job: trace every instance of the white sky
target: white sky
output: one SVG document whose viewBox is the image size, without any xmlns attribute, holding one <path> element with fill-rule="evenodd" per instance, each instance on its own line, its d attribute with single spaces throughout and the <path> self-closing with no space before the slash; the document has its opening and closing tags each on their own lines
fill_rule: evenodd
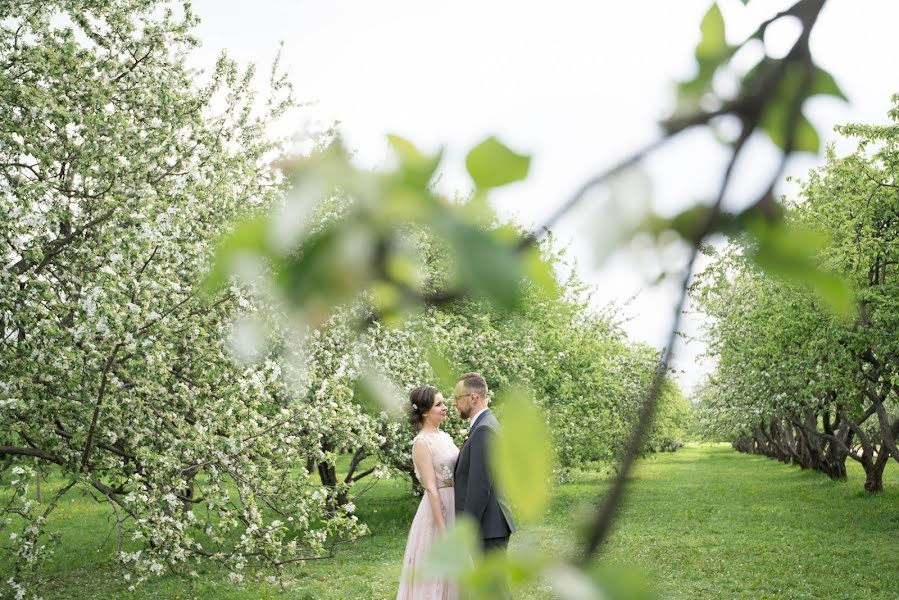
<svg viewBox="0 0 899 600">
<path fill-rule="evenodd" d="M 254 61 L 266 75 L 279 41 L 285 42 L 282 57 L 300 101 L 316 103 L 294 115 L 287 132 L 339 122 L 342 135 L 361 163 L 375 168 L 389 160 L 385 134 L 398 133 L 427 150 L 447 147 L 440 188 L 449 193 L 469 189 L 463 161 L 468 148 L 494 134 L 513 148 L 533 156 L 530 178 L 496 193 L 493 202 L 500 213 L 536 226 L 588 178 L 659 135 L 656 123 L 672 107 L 674 82 L 694 73 L 693 49 L 699 37 L 698 26 L 710 0 L 557 1 L 459 0 L 438 3 L 425 0 L 254 0 L 193 0 L 202 21 L 198 32 L 203 44 L 192 64 L 210 68 L 222 48 L 244 65 Z M 894 30 L 899 17 L 897 0 L 829 0 L 812 35 L 812 49 L 817 61 L 832 73 L 852 104 L 821 96 L 808 102 L 807 113 L 825 142 L 838 140 L 831 127 L 844 122 L 885 122 L 891 94 L 899 91 L 899 42 Z M 570 242 L 582 276 L 597 287 L 596 305 L 636 298 L 626 306 L 630 337 L 661 347 L 670 327 L 678 277 L 653 286 L 660 269 L 656 255 L 638 248 L 622 251 L 600 264 L 594 259 L 604 231 L 598 196 L 554 230 L 560 240 Z M 667 215 L 715 193 L 727 154 L 709 133 L 696 131 L 670 145 L 645 163 L 652 182 L 651 205 Z M 769 141 L 759 136 L 739 165 L 729 201 L 733 207 L 760 192 L 778 158 Z M 793 3 L 779 0 L 753 0 L 746 9 L 736 0 L 720 0 L 731 44 L 741 41 L 764 19 Z M 688 392 L 710 367 L 699 360 L 700 342 L 678 347 L 675 363 L 681 384 Z M 787 174 L 801 176 L 822 158 L 804 154 L 790 161 Z M 769 36 L 772 51 L 791 43 L 789 26 Z M 675 251 L 660 257 L 670 272 L 683 263 L 684 253 Z M 696 318 L 688 314 L 682 330 L 691 335 L 698 333 Z M 843 140 L 837 150 L 848 153 L 855 144 Z M 796 189 L 785 184 L 782 193 Z"/>
</svg>

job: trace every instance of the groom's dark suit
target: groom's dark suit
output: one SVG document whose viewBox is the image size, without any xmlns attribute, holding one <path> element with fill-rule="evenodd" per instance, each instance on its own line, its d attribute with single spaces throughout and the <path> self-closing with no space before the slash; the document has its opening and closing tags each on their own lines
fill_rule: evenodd
<svg viewBox="0 0 899 600">
<path fill-rule="evenodd" d="M 511 533 L 515 530 L 510 508 L 505 498 L 494 485 L 488 463 L 488 453 L 499 431 L 499 423 L 489 408 L 478 415 L 468 436 L 460 451 L 454 472 L 455 514 L 467 513 L 478 523 L 485 548 L 505 546 Z"/>
</svg>

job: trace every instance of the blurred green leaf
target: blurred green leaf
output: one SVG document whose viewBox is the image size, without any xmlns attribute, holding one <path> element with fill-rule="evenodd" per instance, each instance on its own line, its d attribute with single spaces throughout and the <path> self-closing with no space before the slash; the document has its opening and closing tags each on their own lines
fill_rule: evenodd
<svg viewBox="0 0 899 600">
<path fill-rule="evenodd" d="M 440 350 L 432 344 L 428 349 L 428 361 L 436 377 L 436 384 L 438 389 L 446 391 L 451 389 L 456 382 L 457 373 L 463 372 L 461 368 L 452 364 Z"/>
<path fill-rule="evenodd" d="M 682 82 L 678 85 L 680 112 L 691 112 L 697 108 L 696 100 L 709 89 L 715 73 L 720 65 L 727 61 L 736 48 L 727 46 L 725 24 L 717 3 L 713 3 L 704 16 L 700 24 L 700 39 L 695 50 L 695 56 L 697 63 L 697 74 L 690 80 Z"/>
<path fill-rule="evenodd" d="M 528 554 L 500 552 L 491 552 L 486 555 L 475 564 L 471 570 L 464 574 L 462 583 L 466 592 L 466 597 L 470 600 L 493 600 L 497 598 L 507 598 L 509 591 L 538 576 L 542 568 L 539 560 Z"/>
<path fill-rule="evenodd" d="M 703 231 L 709 217 L 711 207 L 705 204 L 697 203 L 685 209 L 681 212 L 671 217 L 663 217 L 654 213 L 650 214 L 641 225 L 640 231 L 648 233 L 657 238 L 667 231 L 672 231 L 676 233 L 687 242 L 693 243 L 699 233 Z M 711 229 L 708 233 L 736 233 L 742 229 L 740 218 L 730 213 L 722 212 L 717 215 Z"/>
<path fill-rule="evenodd" d="M 338 304 L 357 293 L 369 282 L 373 272 L 372 265 L 375 241 L 370 230 L 360 225 L 342 224 L 340 227 L 334 226 L 327 227 L 306 239 L 298 256 L 290 256 L 281 262 L 276 270 L 276 280 L 289 301 L 297 306 L 303 306 L 315 298 L 323 301 L 330 307 Z"/>
<path fill-rule="evenodd" d="M 408 179 L 400 185 L 391 186 L 386 190 L 373 216 L 383 229 L 393 228 L 399 223 L 410 222 L 417 223 L 424 222 L 431 218 L 439 215 L 434 199 L 425 188 L 427 180 L 422 177 L 422 181 L 410 183 Z"/>
<path fill-rule="evenodd" d="M 481 189 L 490 189 L 525 179 L 528 174 L 531 160 L 529 156 L 517 154 L 494 137 L 489 137 L 471 150 L 466 157 L 466 168 L 476 186 Z"/>
<path fill-rule="evenodd" d="M 786 67 L 783 78 L 774 95 L 768 103 L 762 116 L 760 125 L 769 136 L 774 144 L 785 150 L 789 132 L 787 131 L 792 107 L 801 92 L 800 104 L 804 103 L 807 98 L 816 95 L 828 95 L 847 100 L 845 95 L 836 83 L 831 74 L 815 65 L 808 88 L 802 91 L 803 82 L 807 76 L 804 65 L 791 64 Z M 795 131 L 794 150 L 816 153 L 820 150 L 820 138 L 814 127 L 800 111 Z M 763 61 L 744 78 L 744 82 L 750 82 L 767 66 L 771 64 L 770 60 Z"/>
<path fill-rule="evenodd" d="M 269 235 L 270 221 L 268 215 L 259 215 L 239 222 L 233 232 L 223 237 L 219 242 L 211 270 L 204 284 L 204 292 L 211 295 L 225 286 L 231 275 L 238 273 L 242 268 L 251 267 L 254 265 L 242 265 L 241 262 L 249 259 L 256 260 L 270 256 Z"/>
<path fill-rule="evenodd" d="M 519 306 L 521 299 L 521 286 L 523 274 L 521 260 L 513 244 L 501 243 L 496 236 L 475 226 L 460 222 L 443 223 L 443 229 L 459 259 L 459 276 L 471 289 L 484 295 L 502 308 L 510 310 Z"/>
<path fill-rule="evenodd" d="M 447 530 L 445 534 L 437 538 L 423 563 L 422 573 L 427 576 L 458 580 L 480 560 L 481 552 L 480 532 L 477 525 L 469 515 L 461 514 Z"/>
<path fill-rule="evenodd" d="M 781 222 L 772 225 L 761 219 L 747 222 L 747 229 L 754 237 L 757 243 L 752 258 L 762 268 L 770 273 L 792 281 L 810 286 L 821 299 L 838 315 L 849 316 L 853 313 L 855 303 L 851 286 L 847 280 L 836 273 L 822 269 L 816 257 L 828 244 L 828 239 L 820 233 L 809 229 L 788 226 Z"/>
<path fill-rule="evenodd" d="M 535 285 L 537 290 L 545 297 L 550 298 L 556 298 L 559 294 L 558 284 L 554 270 L 551 264 L 542 257 L 539 248 L 532 247 L 525 251 L 523 257 L 525 274 L 529 280 Z"/>
<path fill-rule="evenodd" d="M 606 600 L 606 596 L 595 582 L 583 571 L 573 566 L 565 564 L 566 565 L 556 565 L 546 570 L 544 576 L 552 588 L 557 598 L 561 600 Z"/>
<path fill-rule="evenodd" d="M 815 128 L 807 119 L 804 115 L 801 114 L 796 125 L 794 144 L 794 150 L 813 153 L 817 153 L 820 149 L 820 138 Z"/>
<path fill-rule="evenodd" d="M 649 585 L 645 575 L 635 570 L 616 565 L 597 564 L 585 570 L 579 569 L 570 565 L 565 564 L 551 566 L 545 572 L 545 577 L 560 600 L 653 600 L 657 597 Z"/>
<path fill-rule="evenodd" d="M 396 309 L 401 299 L 401 295 L 399 289 L 393 284 L 383 281 L 378 281 L 371 287 L 371 297 L 373 305 L 380 315 L 391 313 Z"/>
<path fill-rule="evenodd" d="M 657 217 L 649 222 L 649 226 L 657 236 L 664 230 L 672 230 L 676 232 L 684 239 L 690 241 L 694 240 L 706 223 L 709 217 L 710 207 L 703 204 L 696 204 L 668 219 Z"/>
<path fill-rule="evenodd" d="M 788 124 L 790 107 L 787 103 L 780 102 L 769 106 L 762 118 L 761 125 L 773 143 L 782 150 L 786 149 L 788 133 Z M 804 115 L 799 115 L 795 128 L 793 147 L 794 151 L 817 153 L 820 148 L 820 139 L 813 125 L 808 121 Z"/>
<path fill-rule="evenodd" d="M 809 96 L 818 95 L 830 95 L 841 99 L 848 102 L 848 98 L 844 93 L 830 73 L 815 65 L 814 73 Z"/>
<path fill-rule="evenodd" d="M 590 576 L 604 592 L 603 598 L 610 600 L 653 600 L 657 597 L 649 584 L 646 575 L 634 569 L 618 565 L 611 565 L 600 563 L 590 569 Z"/>
<path fill-rule="evenodd" d="M 491 462 L 498 484 L 504 491 L 515 508 L 517 518 L 524 522 L 533 522 L 542 517 L 550 498 L 549 480 L 553 463 L 553 450 L 545 420 L 540 411 L 525 390 L 514 388 L 502 395 L 503 417 L 503 432 L 498 438 L 491 457 Z"/>
<path fill-rule="evenodd" d="M 471 150 L 466 162 L 478 187 L 470 201 L 462 205 L 447 202 L 432 192 L 430 182 L 442 154 L 428 155 L 406 139 L 393 135 L 387 137 L 399 163 L 392 171 L 377 172 L 356 168 L 338 140 L 311 157 L 285 160 L 278 164 L 291 184 L 294 204 L 303 208 L 303 215 L 322 224 L 306 233 L 299 228 L 291 230 L 284 211 L 244 221 L 221 245 L 208 284 L 210 290 L 221 286 L 238 271 L 256 271 L 259 276 L 272 278 L 271 285 L 309 326 L 321 323 L 334 307 L 367 292 L 381 321 L 398 323 L 415 306 L 414 298 L 426 284 L 426 266 L 406 238 L 412 230 L 429 230 L 448 243 L 453 255 L 448 262 L 450 287 L 458 287 L 458 294 L 485 298 L 502 310 L 519 310 L 527 274 L 539 289 L 550 294 L 554 282 L 548 267 L 518 250 L 520 233 L 510 226 L 499 226 L 486 197 L 491 188 L 526 177 L 531 158 L 514 153 L 492 137 Z M 241 268 L 252 262 L 252 269 Z"/>
<path fill-rule="evenodd" d="M 720 56 L 722 52 L 726 47 L 725 24 L 719 8 L 717 2 L 714 2 L 706 13 L 700 23 L 701 38 L 696 48 L 696 57 L 699 59 L 715 58 Z"/>
<path fill-rule="evenodd" d="M 393 134 L 387 134 L 388 142 L 403 164 L 422 164 L 428 161 L 426 156 L 410 141 L 400 136 Z"/>
<path fill-rule="evenodd" d="M 385 411 L 396 419 L 404 416 L 403 408 L 405 397 L 403 390 L 399 388 L 384 374 L 371 367 L 367 367 L 353 383 L 353 401 L 359 405 L 364 412 L 374 417 Z"/>
<path fill-rule="evenodd" d="M 400 161 L 400 167 L 394 174 L 394 178 L 406 186 L 413 189 L 423 195 L 427 193 L 427 187 L 442 159 L 442 149 L 432 156 L 425 155 L 411 142 L 397 135 L 389 134 L 388 141 Z"/>
</svg>

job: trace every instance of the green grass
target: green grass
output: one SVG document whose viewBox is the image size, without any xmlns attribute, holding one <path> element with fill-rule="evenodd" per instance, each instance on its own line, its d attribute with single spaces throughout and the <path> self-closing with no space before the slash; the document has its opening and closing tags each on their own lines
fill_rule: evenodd
<svg viewBox="0 0 899 600">
<path fill-rule="evenodd" d="M 673 454 L 658 455 L 639 462 L 628 498 L 603 559 L 608 563 L 640 570 L 662 598 L 899 599 L 899 467 L 887 467 L 884 493 L 872 497 L 862 492 L 863 474 L 851 463 L 848 482 L 833 482 L 821 475 L 719 447 L 688 447 Z M 409 496 L 409 483 L 399 480 L 382 481 L 356 502 L 360 518 L 371 526 L 372 535 L 340 550 L 335 558 L 290 568 L 286 590 L 254 580 L 236 588 L 215 568 L 203 572 L 199 582 L 169 575 L 146 584 L 130 596 L 115 565 L 109 561 L 115 540 L 103 541 L 111 525 L 105 508 L 84 497 L 66 498 L 51 520 L 63 537 L 62 545 L 46 570 L 48 582 L 43 591 L 44 598 L 191 598 L 240 599 L 246 598 L 335 599 L 394 598 L 407 531 L 419 499 Z M 511 549 L 535 548 L 561 556 L 574 551 L 572 539 L 596 495 L 608 485 L 608 475 L 594 471 L 576 471 L 571 482 L 559 487 L 545 523 L 514 535 Z M 546 586 L 537 585 L 516 593 L 517 598 L 551 598 Z"/>
</svg>

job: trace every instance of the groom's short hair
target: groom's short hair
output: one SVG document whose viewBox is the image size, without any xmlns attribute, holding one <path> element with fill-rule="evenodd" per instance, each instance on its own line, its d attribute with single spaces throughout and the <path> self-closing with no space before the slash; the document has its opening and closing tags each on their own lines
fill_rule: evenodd
<svg viewBox="0 0 899 600">
<path fill-rule="evenodd" d="M 482 398 L 486 398 L 487 392 L 487 385 L 486 380 L 478 373 L 473 372 L 467 373 L 458 378 L 458 381 L 463 382 L 464 389 L 469 393 L 474 392 L 478 393 Z"/>
</svg>

